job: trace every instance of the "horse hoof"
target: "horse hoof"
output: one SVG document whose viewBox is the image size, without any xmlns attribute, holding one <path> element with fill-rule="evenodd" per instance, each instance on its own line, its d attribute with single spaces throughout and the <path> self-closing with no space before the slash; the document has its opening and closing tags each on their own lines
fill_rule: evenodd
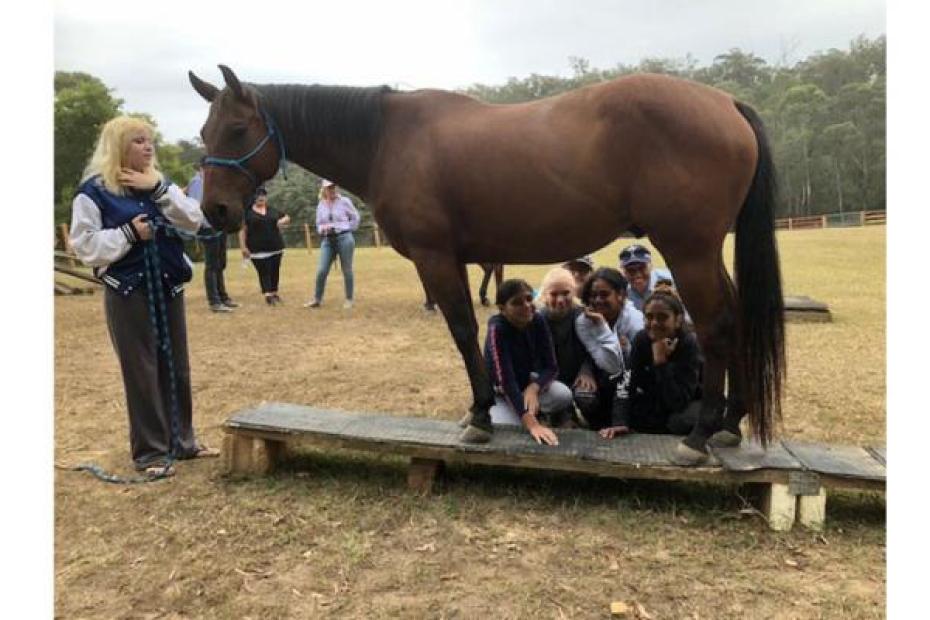
<svg viewBox="0 0 930 620">
<path fill-rule="evenodd" d="M 672 461 L 675 465 L 687 467 L 691 467 L 699 465 L 708 460 L 709 454 L 692 448 L 688 446 L 683 442 L 679 442 L 676 447 Z"/>
<path fill-rule="evenodd" d="M 464 429 L 471 423 L 473 416 L 472 412 L 467 412 L 458 422 L 459 426 Z"/>
<path fill-rule="evenodd" d="M 740 445 L 742 438 L 740 434 L 727 430 L 720 430 L 709 438 L 707 444 L 712 447 L 719 448 L 736 447 Z"/>
<path fill-rule="evenodd" d="M 475 444 L 481 444 L 489 442 L 492 437 L 492 433 L 484 429 L 469 424 L 465 429 L 460 436 L 460 441 L 464 443 Z"/>
</svg>

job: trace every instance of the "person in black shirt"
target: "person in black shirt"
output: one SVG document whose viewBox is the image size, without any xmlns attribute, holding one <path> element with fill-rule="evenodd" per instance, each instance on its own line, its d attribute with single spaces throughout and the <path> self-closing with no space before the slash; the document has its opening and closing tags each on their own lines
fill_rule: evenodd
<svg viewBox="0 0 930 620">
<path fill-rule="evenodd" d="M 667 292 L 654 292 L 644 302 L 645 328 L 634 337 L 632 345 L 630 371 L 623 379 L 612 410 L 611 426 L 600 430 L 600 435 L 608 439 L 630 432 L 685 435 L 690 431 L 696 422 L 700 406 L 700 384 L 703 361 L 697 339 L 684 320 L 684 309 L 678 297 Z"/>
<path fill-rule="evenodd" d="M 290 223 L 288 214 L 283 215 L 267 205 L 267 191 L 261 186 L 256 192 L 255 202 L 245 213 L 243 226 L 239 234 L 239 239 L 243 257 L 251 260 L 258 274 L 261 290 L 268 305 L 276 305 L 282 303 L 278 291 L 280 267 L 284 248 L 284 242 L 280 228 Z"/>
</svg>

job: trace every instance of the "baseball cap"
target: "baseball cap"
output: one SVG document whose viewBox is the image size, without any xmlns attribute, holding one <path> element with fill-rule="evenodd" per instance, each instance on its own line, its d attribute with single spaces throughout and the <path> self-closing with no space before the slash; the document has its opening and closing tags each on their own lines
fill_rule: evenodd
<svg viewBox="0 0 930 620">
<path fill-rule="evenodd" d="M 594 266 L 593 258 L 589 255 L 584 255 L 584 256 L 567 261 L 562 266 L 567 268 L 574 264 L 582 264 L 593 270 Z"/>
<path fill-rule="evenodd" d="M 321 179 L 321 186 L 324 188 L 332 186 L 336 185 L 335 184 L 335 183 L 329 180 L 325 179 Z"/>
<path fill-rule="evenodd" d="M 636 244 L 628 246 L 621 251 L 619 255 L 619 259 L 621 266 L 625 267 L 632 264 L 647 264 L 651 263 L 651 253 L 647 248 L 641 245 Z"/>
</svg>

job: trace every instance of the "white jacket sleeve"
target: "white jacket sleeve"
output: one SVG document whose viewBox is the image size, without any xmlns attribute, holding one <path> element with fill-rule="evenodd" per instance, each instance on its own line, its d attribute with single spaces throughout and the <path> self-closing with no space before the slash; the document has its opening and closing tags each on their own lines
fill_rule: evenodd
<svg viewBox="0 0 930 620">
<path fill-rule="evenodd" d="M 168 188 L 166 192 L 158 201 L 159 206 L 166 219 L 176 227 L 195 234 L 205 220 L 200 204 L 197 200 L 186 195 L 177 185 L 172 183 Z"/>
<path fill-rule="evenodd" d="M 96 268 L 105 267 L 125 256 L 133 245 L 122 228 L 103 229 L 100 209 L 86 194 L 77 194 L 72 204 L 72 219 L 69 240 L 74 253 L 85 265 Z"/>
<path fill-rule="evenodd" d="M 583 314 L 579 314 L 575 321 L 576 333 L 597 366 L 610 376 L 616 375 L 624 370 L 624 365 L 618 337 L 608 325 L 595 322 L 589 319 Z"/>
</svg>

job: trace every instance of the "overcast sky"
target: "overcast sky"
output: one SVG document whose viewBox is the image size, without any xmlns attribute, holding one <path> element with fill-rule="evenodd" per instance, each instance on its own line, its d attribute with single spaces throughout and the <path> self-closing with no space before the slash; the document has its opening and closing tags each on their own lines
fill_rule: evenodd
<svg viewBox="0 0 930 620">
<path fill-rule="evenodd" d="M 289 83 L 456 88 L 478 83 L 501 84 L 509 77 L 524 78 L 532 73 L 569 76 L 569 56 L 585 57 L 596 68 L 611 68 L 619 63 L 634 64 L 647 57 L 681 58 L 690 53 L 704 66 L 733 46 L 755 53 L 771 63 L 795 62 L 818 50 L 847 49 L 850 41 L 861 33 L 871 38 L 885 33 L 885 3 L 881 0 L 489 0 L 377 1 L 346 0 L 294 2 L 260 0 L 247 12 L 245 3 L 162 0 L 142 12 L 139 5 L 107 0 L 57 1 L 54 6 L 54 69 L 87 72 L 103 80 L 124 102 L 127 111 L 152 113 L 168 141 L 196 136 L 206 116 L 206 103 L 190 88 L 186 71 L 223 86 L 217 63 L 228 64 L 242 80 L 260 83 Z"/>
</svg>

